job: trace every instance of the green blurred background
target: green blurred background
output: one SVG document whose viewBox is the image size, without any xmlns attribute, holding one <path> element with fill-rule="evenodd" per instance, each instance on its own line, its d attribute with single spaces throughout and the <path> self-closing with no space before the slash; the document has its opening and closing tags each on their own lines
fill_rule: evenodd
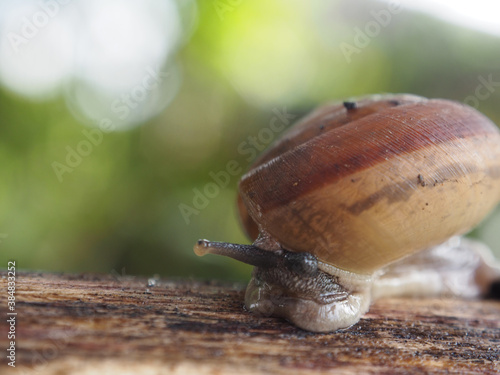
<svg viewBox="0 0 500 375">
<path fill-rule="evenodd" d="M 263 0 L 167 1 L 75 1 L 67 3 L 50 0 L 39 2 L 3 2 L 0 6 L 0 164 L 2 168 L 0 188 L 0 267 L 5 267 L 8 259 L 15 259 L 20 269 L 66 272 L 89 272 L 246 280 L 251 269 L 232 260 L 215 257 L 196 258 L 191 248 L 198 238 L 248 243 L 239 225 L 235 206 L 237 181 L 249 165 L 252 154 L 249 137 L 255 137 L 284 111 L 297 119 L 321 103 L 370 93 L 403 92 L 468 102 L 500 125 L 500 37 L 440 19 L 436 16 L 386 2 L 342 0 L 335 1 Z M 481 238 L 500 255 L 500 210 L 471 234 Z M 226 186 L 214 189 L 212 176 L 224 170 L 231 160 L 239 167 L 237 175 L 231 177 Z M 197 192 L 208 188 L 210 199 L 196 202 L 198 209 L 186 213 Z M 259 147 L 279 136 L 276 132 L 271 138 L 261 139 Z M 496 87 L 483 84 L 487 81 L 499 82 Z"/>
</svg>

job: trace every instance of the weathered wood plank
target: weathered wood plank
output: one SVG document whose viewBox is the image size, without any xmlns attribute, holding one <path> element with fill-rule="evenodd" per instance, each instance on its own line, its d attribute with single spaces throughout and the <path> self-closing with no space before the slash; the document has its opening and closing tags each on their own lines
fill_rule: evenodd
<svg viewBox="0 0 500 375">
<path fill-rule="evenodd" d="M 17 356 L 16 369 L 9 369 L 3 354 L 0 373 L 5 374 L 55 374 L 78 373 L 122 374 L 135 373 L 155 374 L 172 373 L 180 374 L 315 373 L 409 373 L 423 372 L 441 374 L 455 373 L 466 374 L 472 373 L 493 374 L 500 373 L 500 302 L 490 300 L 414 299 L 386 299 L 376 302 L 359 324 L 344 331 L 330 334 L 314 334 L 300 330 L 279 319 L 254 316 L 243 309 L 244 286 L 209 282 L 160 280 L 155 287 L 147 287 L 147 279 L 130 277 L 117 278 L 110 275 L 65 275 L 22 273 L 17 275 L 17 326 L 16 336 Z M 0 292 L 0 301 L 2 350 L 7 349 L 6 312 L 6 293 Z M 0 280 L 0 290 L 6 291 L 6 280 L 4 276 Z"/>
</svg>

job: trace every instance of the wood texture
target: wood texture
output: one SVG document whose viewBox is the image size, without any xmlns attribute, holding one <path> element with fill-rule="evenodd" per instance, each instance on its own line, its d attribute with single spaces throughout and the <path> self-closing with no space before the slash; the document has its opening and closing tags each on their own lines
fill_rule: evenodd
<svg viewBox="0 0 500 375">
<path fill-rule="evenodd" d="M 315 334 L 302 331 L 279 319 L 254 316 L 243 309 L 244 286 L 208 282 L 159 280 L 155 286 L 147 286 L 147 279 L 112 275 L 66 275 L 17 273 L 17 368 L 9 369 L 3 354 L 0 369 L 2 374 L 231 374 L 269 373 L 298 374 L 334 373 L 351 374 L 425 373 L 500 374 L 500 302 L 489 300 L 430 299 L 426 300 L 386 299 L 376 302 L 358 324 L 344 331 L 330 334 Z M 0 340 L 3 352 L 7 347 L 6 332 L 6 293 L 0 292 Z M 6 291 L 6 280 L 4 276 L 0 280 L 1 291 Z"/>
</svg>

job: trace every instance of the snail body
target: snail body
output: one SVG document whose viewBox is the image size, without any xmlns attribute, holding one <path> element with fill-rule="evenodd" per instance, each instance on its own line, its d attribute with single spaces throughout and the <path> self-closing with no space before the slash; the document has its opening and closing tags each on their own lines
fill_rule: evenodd
<svg viewBox="0 0 500 375">
<path fill-rule="evenodd" d="M 429 99 L 411 95 L 383 95 L 321 107 L 295 125 L 257 160 L 240 180 L 238 203 L 242 223 L 247 233 L 254 241 L 254 245 L 229 245 L 201 240 L 194 248 L 199 255 L 209 252 L 230 256 L 256 266 L 245 297 L 247 307 L 253 311 L 285 317 L 301 328 L 322 332 L 345 328 L 357 322 L 368 309 L 373 296 L 413 294 L 455 294 L 469 296 L 484 294 L 500 273 L 483 259 L 484 245 L 456 238 L 472 229 L 488 215 L 500 200 L 500 131 L 490 120 L 470 107 L 447 100 Z"/>
</svg>

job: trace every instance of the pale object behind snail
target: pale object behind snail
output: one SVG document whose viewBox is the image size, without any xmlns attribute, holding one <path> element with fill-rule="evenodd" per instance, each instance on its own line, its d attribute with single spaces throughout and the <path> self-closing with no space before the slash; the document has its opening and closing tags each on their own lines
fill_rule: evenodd
<svg viewBox="0 0 500 375">
<path fill-rule="evenodd" d="M 200 240 L 194 247 L 198 255 L 209 253 L 225 255 L 256 266 L 246 292 L 245 301 L 248 309 L 259 313 L 284 317 L 299 327 L 310 331 L 327 332 L 351 326 L 367 311 L 372 300 L 384 296 L 417 296 L 452 295 L 471 297 L 485 295 L 500 278 L 499 268 L 493 265 L 487 247 L 477 242 L 457 237 L 468 232 L 487 216 L 500 200 L 500 131 L 490 120 L 472 108 L 452 101 L 424 98 L 411 95 L 382 95 L 321 107 L 295 125 L 256 161 L 240 181 L 239 209 L 243 224 L 250 237 L 256 241 L 251 245 L 238 245 Z"/>
</svg>

